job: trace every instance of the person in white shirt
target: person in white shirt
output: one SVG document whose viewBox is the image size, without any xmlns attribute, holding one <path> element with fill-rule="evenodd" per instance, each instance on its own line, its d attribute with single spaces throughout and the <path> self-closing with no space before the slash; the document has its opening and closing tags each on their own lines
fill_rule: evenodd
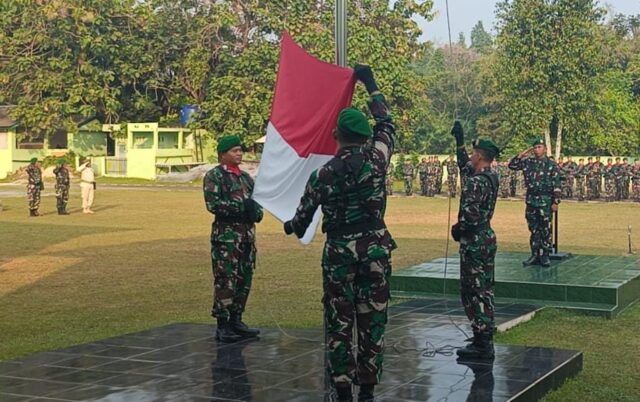
<svg viewBox="0 0 640 402">
<path fill-rule="evenodd" d="M 82 203 L 83 213 L 91 214 L 95 213 L 91 209 L 92 204 L 94 199 L 95 181 L 95 175 L 93 170 L 91 166 L 91 160 L 88 160 L 80 166 L 79 171 L 81 174 L 81 184 L 80 182 L 81 189 Z"/>
</svg>

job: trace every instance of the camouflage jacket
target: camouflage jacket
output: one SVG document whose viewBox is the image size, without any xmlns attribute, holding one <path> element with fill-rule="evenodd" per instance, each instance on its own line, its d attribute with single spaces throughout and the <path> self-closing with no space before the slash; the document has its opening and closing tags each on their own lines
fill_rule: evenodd
<svg viewBox="0 0 640 402">
<path fill-rule="evenodd" d="M 494 213 L 498 194 L 499 180 L 495 171 L 489 167 L 484 168 L 481 172 L 475 172 L 472 166 L 468 155 L 464 147 L 458 147 L 457 152 L 458 163 L 462 175 L 467 177 L 462 193 L 460 203 L 458 215 L 458 220 L 461 232 L 476 232 L 489 228 L 491 219 Z"/>
<path fill-rule="evenodd" d="M 40 185 L 42 182 L 42 172 L 40 168 L 34 165 L 29 164 L 25 170 L 28 176 L 28 184 L 31 185 Z"/>
<path fill-rule="evenodd" d="M 509 163 L 509 168 L 517 171 L 522 169 L 527 190 L 526 197 L 526 203 L 533 207 L 544 207 L 560 201 L 561 195 L 560 173 L 557 164 L 546 156 L 540 159 L 531 157 L 522 159 L 516 156 Z"/>
<path fill-rule="evenodd" d="M 70 178 L 69 171 L 67 168 L 63 167 L 56 167 L 53 172 L 54 172 L 56 180 L 56 187 L 58 188 L 69 187 L 70 183 Z"/>
<path fill-rule="evenodd" d="M 413 177 L 414 175 L 414 166 L 411 164 L 403 164 L 402 167 L 403 175 L 408 177 L 409 176 Z"/>
<path fill-rule="evenodd" d="M 583 164 L 584 165 L 580 165 L 578 164 L 575 171 L 574 176 L 579 179 L 583 178 L 587 175 L 588 171 L 588 166 Z"/>
<path fill-rule="evenodd" d="M 430 173 L 429 170 L 429 163 L 427 162 L 423 163 L 421 162 L 418 166 L 418 171 L 420 175 L 427 175 Z"/>
<path fill-rule="evenodd" d="M 323 216 L 322 231 L 328 234 L 328 238 L 348 241 L 366 237 L 374 232 L 389 240 L 389 251 L 396 247 L 384 226 L 384 217 L 386 205 L 385 176 L 394 149 L 395 137 L 395 127 L 383 96 L 378 94 L 369 102 L 369 107 L 376 121 L 372 141 L 361 147 L 356 146 L 341 148 L 333 159 L 312 173 L 306 185 L 304 193 L 291 223 L 296 233 L 304 233 L 311 222 L 316 209 L 321 205 Z"/>
<path fill-rule="evenodd" d="M 573 162 L 568 162 L 562 165 L 561 173 L 565 176 L 568 177 L 572 177 L 576 175 L 576 173 L 578 165 L 575 162 L 571 161 Z"/>
<path fill-rule="evenodd" d="M 590 177 L 596 179 L 600 178 L 601 179 L 602 177 L 604 166 L 601 162 L 593 162 L 591 163 L 593 164 L 589 165 L 588 177 Z"/>
<path fill-rule="evenodd" d="M 457 176 L 458 174 L 458 169 L 457 162 L 453 160 L 448 160 L 443 163 L 444 166 L 446 166 L 448 176 Z"/>
<path fill-rule="evenodd" d="M 251 212 L 245 209 L 245 201 L 251 197 L 254 186 L 253 180 L 248 173 L 241 171 L 240 177 L 233 173 L 225 166 L 221 164 L 208 171 L 203 180 L 203 190 L 206 207 L 209 212 L 215 215 L 215 220 L 212 224 L 211 240 L 218 242 L 255 242 L 255 223 L 261 221 L 263 217 L 262 208 L 256 204 L 257 208 Z"/>
<path fill-rule="evenodd" d="M 636 165 L 633 165 L 631 169 L 631 177 L 634 182 L 636 182 L 640 181 L 640 166 Z"/>
</svg>

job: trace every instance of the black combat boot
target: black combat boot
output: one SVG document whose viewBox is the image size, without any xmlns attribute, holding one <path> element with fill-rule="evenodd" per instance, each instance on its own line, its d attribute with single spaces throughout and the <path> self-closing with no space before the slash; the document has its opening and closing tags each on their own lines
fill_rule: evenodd
<svg viewBox="0 0 640 402">
<path fill-rule="evenodd" d="M 70 215 L 70 214 L 66 209 L 66 204 L 61 207 L 62 215 Z"/>
<path fill-rule="evenodd" d="M 545 250 L 541 256 L 540 259 L 540 265 L 543 267 L 550 267 L 551 263 L 549 255 L 549 252 Z"/>
<path fill-rule="evenodd" d="M 494 360 L 495 354 L 493 343 L 493 336 L 491 332 L 479 333 L 474 332 L 474 337 L 470 339 L 471 343 L 464 347 L 457 350 L 457 355 L 462 359 L 473 359 Z"/>
<path fill-rule="evenodd" d="M 373 402 L 374 400 L 374 384 L 364 384 L 360 386 L 360 388 L 358 396 L 358 402 Z"/>
<path fill-rule="evenodd" d="M 344 387 L 336 386 L 335 388 L 337 396 L 337 402 L 353 402 L 353 396 L 352 391 L 350 383 L 348 386 Z"/>
<path fill-rule="evenodd" d="M 230 317 L 229 323 L 232 330 L 237 334 L 244 338 L 256 337 L 260 334 L 260 330 L 251 328 L 249 328 L 246 324 L 242 322 L 242 315 L 238 313 L 233 313 Z"/>
<path fill-rule="evenodd" d="M 62 208 L 63 207 L 57 207 L 57 211 L 58 215 L 63 215 Z"/>
<path fill-rule="evenodd" d="M 238 341 L 242 339 L 242 337 L 234 332 L 231 328 L 228 319 L 219 318 L 217 319 L 216 340 L 217 340 L 223 343 L 233 343 Z"/>
<path fill-rule="evenodd" d="M 33 209 L 30 210 L 30 215 L 31 217 L 35 217 L 40 216 L 40 215 L 37 210 Z"/>
<path fill-rule="evenodd" d="M 522 262 L 523 266 L 528 266 L 537 265 L 539 264 L 539 260 L 537 255 L 536 254 L 532 254 L 528 259 Z"/>
</svg>

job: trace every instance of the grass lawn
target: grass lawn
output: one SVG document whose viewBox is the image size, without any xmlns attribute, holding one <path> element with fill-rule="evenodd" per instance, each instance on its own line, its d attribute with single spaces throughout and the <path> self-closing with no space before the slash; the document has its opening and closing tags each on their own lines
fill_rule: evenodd
<svg viewBox="0 0 640 402">
<path fill-rule="evenodd" d="M 81 214 L 79 195 L 74 187 L 67 217 L 55 215 L 55 198 L 43 196 L 42 218 L 28 218 L 25 198 L 3 198 L 4 211 L 0 215 L 0 359 L 9 359 L 43 350 L 49 350 L 176 322 L 210 322 L 211 275 L 209 253 L 209 234 L 212 217 L 205 210 L 201 193 L 196 189 L 139 189 L 97 188 L 94 216 Z M 549 396 L 549 401 L 640 401 L 640 305 L 634 305 L 614 320 L 589 317 L 556 310 L 545 311 L 533 320 L 499 336 L 498 342 L 570 348 L 585 351 L 585 370 L 580 376 Z M 320 272 L 321 235 L 306 248 L 283 234 L 279 222 L 269 216 L 258 226 L 258 266 L 245 318 L 253 325 L 275 328 L 277 320 L 284 327 L 316 327 L 321 325 Z M 640 229 L 640 204 L 581 204 L 566 202 L 561 205 L 561 242 L 563 250 L 586 254 L 621 255 L 627 251 L 627 225 Z M 387 222 L 400 247 L 394 255 L 394 270 L 444 255 L 447 233 L 447 200 L 394 197 L 389 200 Z M 493 225 L 497 232 L 500 251 L 528 251 L 528 234 L 524 220 L 524 204 L 520 201 L 499 201 Z M 453 204 L 453 217 L 457 211 L 457 199 Z M 456 253 L 455 243 L 451 243 L 450 253 Z"/>
</svg>

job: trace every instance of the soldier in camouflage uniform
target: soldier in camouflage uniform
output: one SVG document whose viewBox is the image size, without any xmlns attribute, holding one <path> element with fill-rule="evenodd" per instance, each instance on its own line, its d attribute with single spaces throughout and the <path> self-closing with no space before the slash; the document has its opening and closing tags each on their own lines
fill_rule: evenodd
<svg viewBox="0 0 640 402">
<path fill-rule="evenodd" d="M 628 162 L 628 158 L 625 157 L 621 166 L 621 173 L 620 196 L 621 199 L 629 199 L 629 187 L 631 179 L 632 173 L 632 166 Z"/>
<path fill-rule="evenodd" d="M 393 163 L 390 163 L 388 168 L 387 173 L 385 180 L 385 183 L 387 195 L 393 195 L 393 186 L 395 170 Z"/>
<path fill-rule="evenodd" d="M 584 159 L 580 158 L 577 166 L 575 170 L 575 191 L 578 201 L 585 201 L 585 179 L 587 172 L 587 166 L 584 165 Z"/>
<path fill-rule="evenodd" d="M 500 162 L 498 165 L 498 172 L 500 188 L 500 198 L 507 198 L 509 197 L 511 177 L 510 170 L 508 166 L 507 162 Z"/>
<path fill-rule="evenodd" d="M 618 175 L 618 166 L 614 165 L 612 159 L 608 157 L 607 164 L 603 167 L 604 187 L 605 202 L 611 202 L 616 200 L 616 179 Z"/>
<path fill-rule="evenodd" d="M 633 166 L 631 170 L 631 177 L 633 189 L 633 201 L 640 202 L 640 159 L 636 159 Z"/>
<path fill-rule="evenodd" d="M 448 160 L 445 163 L 446 168 L 447 172 L 447 181 L 449 193 L 449 197 L 456 198 L 458 175 L 458 167 L 456 162 L 454 159 L 454 155 L 450 155 Z"/>
<path fill-rule="evenodd" d="M 511 172 L 510 175 L 511 179 L 510 180 L 510 196 L 512 197 L 516 197 L 517 195 L 517 190 L 519 183 L 519 179 L 520 173 L 518 172 Z"/>
<path fill-rule="evenodd" d="M 473 329 L 473 338 L 471 343 L 465 347 L 457 350 L 459 358 L 494 359 L 493 335 L 495 327 L 494 314 L 494 279 L 495 257 L 497 250 L 497 241 L 495 233 L 490 225 L 495 208 L 499 186 L 499 180 L 495 171 L 490 168 L 491 162 L 499 155 L 499 149 L 491 140 L 481 139 L 474 144 L 474 152 L 470 159 L 465 149 L 463 130 L 460 123 L 456 122 L 452 130 L 456 140 L 458 164 L 462 174 L 468 177 L 465 186 L 462 190 L 457 222 L 451 229 L 453 239 L 460 242 L 460 270 L 461 298 L 464 309 Z"/>
<path fill-rule="evenodd" d="M 602 189 L 603 175 L 604 165 L 600 162 L 600 158 L 601 157 L 597 156 L 591 167 L 592 179 L 592 184 L 593 188 L 592 191 L 593 199 L 597 199 L 601 198 Z"/>
<path fill-rule="evenodd" d="M 387 229 L 384 220 L 386 201 L 384 193 L 384 176 L 394 149 L 395 129 L 384 97 L 377 88 L 370 67 L 356 66 L 355 73 L 357 78 L 364 83 L 370 95 L 369 108 L 376 122 L 372 132 L 365 115 L 353 107 L 342 110 L 337 121 L 337 137 L 339 148 L 335 157 L 321 168 L 312 173 L 293 219 L 284 224 L 285 233 L 303 236 L 317 208 L 321 206 L 323 214 L 322 230 L 327 234 L 322 260 L 325 316 L 328 341 L 328 370 L 340 401 L 352 401 L 351 386 L 354 382 L 360 385 L 359 401 L 373 401 L 373 386 L 379 383 L 382 371 L 385 326 L 387 322 L 387 308 L 390 292 L 388 280 L 391 274 L 391 253 L 397 246 Z M 352 331 L 354 324 L 357 329 L 358 343 L 357 358 L 352 351 Z"/>
<path fill-rule="evenodd" d="M 573 161 L 571 156 L 569 156 L 567 161 L 562 164 L 561 171 L 565 179 L 563 183 L 562 191 L 563 193 L 563 198 L 569 199 L 573 198 L 574 189 L 575 183 L 575 179 L 577 164 Z"/>
<path fill-rule="evenodd" d="M 441 194 L 442 190 L 443 176 L 443 166 L 440 162 L 437 155 L 434 155 L 433 158 L 434 167 L 435 175 L 434 180 L 435 178 L 435 193 L 437 194 Z"/>
<path fill-rule="evenodd" d="M 405 191 L 405 195 L 409 196 L 413 194 L 413 182 L 415 175 L 414 171 L 414 167 L 410 160 L 405 160 L 403 166 L 403 172 Z"/>
<path fill-rule="evenodd" d="M 41 199 L 41 192 L 44 188 L 42 176 L 42 172 L 38 164 L 37 158 L 32 158 L 29 164 L 25 170 L 28 176 L 27 191 L 28 205 L 30 213 L 30 216 L 40 216 L 38 211 Z"/>
<path fill-rule="evenodd" d="M 429 172 L 430 168 L 429 164 L 424 157 L 421 162 L 418 166 L 418 170 L 421 190 L 421 196 L 427 196 L 429 189 L 428 185 L 429 179 Z"/>
<path fill-rule="evenodd" d="M 263 219 L 262 208 L 251 197 L 254 185 L 253 179 L 245 172 L 240 170 L 239 166 L 242 160 L 242 149 L 240 139 L 236 136 L 225 136 L 219 140 L 217 148 L 220 164 L 206 173 L 203 182 L 204 197 L 207 210 L 215 215 L 211 235 L 211 253 L 214 284 L 212 316 L 217 319 L 216 339 L 222 342 L 234 342 L 243 338 L 256 337 L 260 330 L 252 329 L 242 322 L 242 316 L 250 291 L 256 261 L 255 224 Z"/>
<path fill-rule="evenodd" d="M 525 183 L 527 188 L 526 199 L 526 218 L 531 235 L 530 237 L 531 257 L 522 263 L 525 266 L 540 264 L 545 267 L 550 266 L 550 259 L 549 255 L 552 249 L 551 227 L 552 213 L 557 211 L 561 197 L 560 178 L 559 169 L 556 163 L 546 156 L 547 146 L 542 138 L 536 138 L 533 142 L 532 147 L 513 158 L 508 165 L 511 170 L 523 171 Z M 533 151 L 534 157 L 525 157 Z"/>
<path fill-rule="evenodd" d="M 65 166 L 65 159 L 62 158 L 57 161 L 57 166 L 53 171 L 55 176 L 56 182 L 55 186 L 57 206 L 57 210 L 59 215 L 69 215 L 66 209 L 69 197 L 70 181 L 70 177 L 69 170 Z"/>
</svg>

